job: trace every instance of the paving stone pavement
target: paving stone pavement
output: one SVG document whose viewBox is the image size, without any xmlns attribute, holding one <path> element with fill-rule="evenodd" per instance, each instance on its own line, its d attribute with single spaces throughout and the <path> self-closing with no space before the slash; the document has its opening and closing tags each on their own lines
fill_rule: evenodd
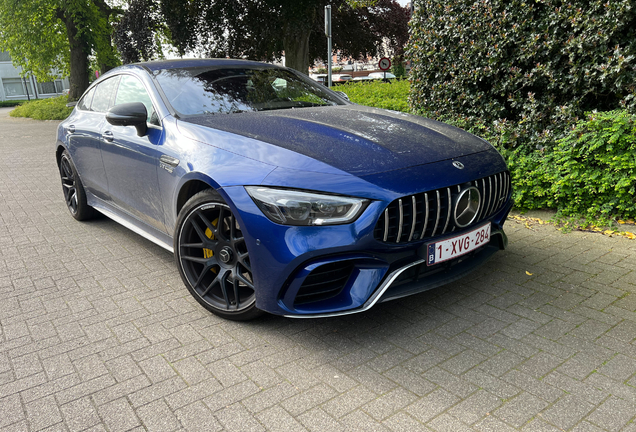
<svg viewBox="0 0 636 432">
<path fill-rule="evenodd" d="M 226 322 L 208 313 L 191 298 L 179 277 L 172 255 L 106 218 L 82 224 L 72 219 L 65 208 L 53 155 L 54 133 L 57 123 L 7 118 L 8 109 L 0 109 L 0 414 L 1 431 L 266 431 L 636 431 L 636 270 L 636 241 L 578 232 L 563 234 L 548 225 L 528 227 L 511 219 L 506 226 L 511 245 L 484 268 L 454 284 L 399 301 L 379 305 L 367 313 L 334 319 L 296 320 L 271 316 L 249 323 Z"/>
</svg>

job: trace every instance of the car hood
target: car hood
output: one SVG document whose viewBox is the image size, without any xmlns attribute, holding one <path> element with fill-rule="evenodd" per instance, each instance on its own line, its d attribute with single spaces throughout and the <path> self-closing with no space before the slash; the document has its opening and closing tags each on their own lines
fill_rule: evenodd
<svg viewBox="0 0 636 432">
<path fill-rule="evenodd" d="M 492 149 L 491 145 L 479 138 L 462 130 L 440 122 L 404 113 L 356 105 L 306 108 L 214 115 L 191 116 L 179 119 L 181 121 L 243 136 L 311 158 L 350 174 L 360 176 L 389 171 L 456 158 Z M 262 149 L 246 146 L 232 150 L 247 157 L 289 168 L 298 168 L 297 162 L 285 152 L 277 157 L 275 148 Z M 210 142 L 213 146 L 219 143 Z"/>
</svg>

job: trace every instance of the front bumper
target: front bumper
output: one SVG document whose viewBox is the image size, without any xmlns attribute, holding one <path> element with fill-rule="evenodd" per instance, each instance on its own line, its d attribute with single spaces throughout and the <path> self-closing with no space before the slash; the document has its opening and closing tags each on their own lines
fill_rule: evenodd
<svg viewBox="0 0 636 432">
<path fill-rule="evenodd" d="M 303 227 L 278 225 L 266 218 L 256 206 L 242 186 L 224 188 L 220 191 L 234 209 L 244 234 L 250 255 L 256 291 L 256 307 L 273 314 L 299 318 L 331 317 L 366 311 L 378 303 L 425 291 L 454 281 L 466 275 L 486 262 L 497 251 L 507 246 L 503 225 L 512 205 L 511 201 L 487 220 L 491 223 L 491 242 L 469 254 L 428 268 L 421 253 L 421 247 L 432 239 L 406 244 L 387 244 L 374 239 L 374 226 L 389 202 L 380 200 L 373 201 L 356 222 L 345 225 Z M 326 269 L 323 275 L 343 275 L 344 282 L 329 292 L 322 284 L 319 289 L 326 292 L 307 301 L 299 301 L 307 287 L 307 281 L 321 269 Z M 451 234 L 458 235 L 460 230 Z"/>
</svg>

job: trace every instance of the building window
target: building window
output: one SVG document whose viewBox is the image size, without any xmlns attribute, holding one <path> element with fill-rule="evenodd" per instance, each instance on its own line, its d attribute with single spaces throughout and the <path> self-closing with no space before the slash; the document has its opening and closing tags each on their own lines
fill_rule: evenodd
<svg viewBox="0 0 636 432">
<path fill-rule="evenodd" d="M 24 82 L 21 78 L 2 78 L 2 83 L 6 97 L 26 97 Z M 30 82 L 27 82 L 27 86 L 28 90 L 30 96 L 34 97 L 33 89 Z"/>
<path fill-rule="evenodd" d="M 63 82 L 60 80 L 56 80 L 55 83 L 56 93 L 63 93 Z"/>
<path fill-rule="evenodd" d="M 47 82 L 39 83 L 38 81 L 37 85 L 38 91 L 41 94 L 55 94 L 56 90 L 54 82 Z"/>
<path fill-rule="evenodd" d="M 0 62 L 7 61 L 11 61 L 11 57 L 8 52 L 0 52 Z"/>
</svg>

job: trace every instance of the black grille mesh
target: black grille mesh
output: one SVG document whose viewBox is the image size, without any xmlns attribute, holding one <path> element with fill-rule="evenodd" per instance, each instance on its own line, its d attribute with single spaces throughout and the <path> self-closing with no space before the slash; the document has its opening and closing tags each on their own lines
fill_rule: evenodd
<svg viewBox="0 0 636 432">
<path fill-rule="evenodd" d="M 328 299 L 337 296 L 343 289 L 352 273 L 353 265 L 352 261 L 343 261 L 323 265 L 316 268 L 306 277 L 297 294 L 294 303 L 296 305 L 309 303 Z"/>
</svg>

